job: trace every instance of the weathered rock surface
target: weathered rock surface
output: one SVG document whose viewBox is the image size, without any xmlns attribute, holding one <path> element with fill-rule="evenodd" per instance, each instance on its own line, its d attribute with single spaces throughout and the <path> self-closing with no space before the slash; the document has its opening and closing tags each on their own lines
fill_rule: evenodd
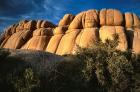
<svg viewBox="0 0 140 92">
<path fill-rule="evenodd" d="M 86 12 L 85 19 L 85 23 L 84 28 L 89 28 L 98 27 L 99 25 L 99 12 L 96 10 L 90 10 Z"/>
<path fill-rule="evenodd" d="M 14 49 L 18 49 L 22 47 L 22 44 L 23 46 L 30 37 L 32 33 L 32 31 L 28 30 L 25 30 L 17 32 L 10 36 L 10 37 L 5 44 L 3 43 L 4 44 L 3 47 L 6 48 Z"/>
<path fill-rule="evenodd" d="M 72 49 L 73 49 L 75 44 L 76 38 L 78 35 L 80 31 L 80 29 L 70 29 L 68 30 L 67 30 L 65 34 L 62 38 L 57 49 L 56 54 L 62 55 L 67 54 L 71 54 L 72 53 Z"/>
<path fill-rule="evenodd" d="M 100 25 L 102 26 L 106 25 L 107 26 L 119 26 L 123 25 L 124 22 L 123 15 L 120 11 L 113 9 L 102 9 L 100 12 Z"/>
<path fill-rule="evenodd" d="M 90 46 L 95 42 L 99 40 L 99 29 L 95 27 L 96 28 L 86 28 L 82 30 L 80 35 L 77 35 L 80 37 L 77 37 L 76 41 L 76 45 L 81 46 L 79 47 L 85 48 Z"/>
<path fill-rule="evenodd" d="M 124 51 L 127 50 L 128 47 L 127 42 L 127 38 L 125 32 L 124 27 L 120 26 L 102 26 L 100 29 L 99 33 L 100 35 L 100 39 L 104 42 L 107 40 L 105 39 L 114 40 L 114 35 L 117 34 L 119 39 L 117 40 L 119 41 L 117 49 Z"/>
<path fill-rule="evenodd" d="M 75 16 L 71 14 L 68 14 L 64 15 L 64 16 L 60 21 L 58 25 L 59 26 L 66 26 L 70 24 L 73 20 Z"/>
<path fill-rule="evenodd" d="M 140 22 L 139 18 L 136 14 L 132 13 L 125 13 L 125 27 L 130 28 L 136 27 L 140 27 Z"/>
<path fill-rule="evenodd" d="M 83 48 L 87 48 L 91 46 L 93 44 L 100 39 L 101 39 L 104 43 L 106 39 L 109 39 L 114 40 L 114 34 L 118 34 L 119 38 L 119 42 L 117 48 L 119 50 L 124 51 L 131 48 L 134 53 L 140 53 L 140 20 L 138 16 L 136 14 L 132 13 L 122 13 L 118 10 L 114 9 L 103 9 L 99 11 L 94 9 L 92 10 L 84 11 L 76 15 L 68 14 L 64 15 L 64 16 L 56 26 L 52 23 L 47 21 L 41 20 L 36 21 L 34 20 L 28 21 L 30 20 L 24 20 L 7 28 L 0 38 L 0 46 L 1 48 L 20 49 L 25 49 L 40 50 L 49 52 L 54 53 L 60 55 L 68 54 L 72 54 L 76 52 L 77 48 L 77 46 L 79 46 Z"/>
<path fill-rule="evenodd" d="M 133 41 L 132 48 L 135 53 L 140 53 L 140 29 L 136 28 L 134 30 Z"/>
<path fill-rule="evenodd" d="M 45 49 L 48 44 L 51 37 L 53 33 L 51 28 L 39 28 L 41 29 L 36 29 L 33 33 L 33 37 L 20 49 L 25 49 L 40 50 L 45 50 Z"/>
<path fill-rule="evenodd" d="M 53 53 L 55 53 L 59 45 L 60 41 L 65 33 L 65 31 L 69 28 L 65 27 L 56 27 L 53 31 L 53 35 L 50 40 L 48 45 L 47 46 L 46 51 Z"/>
</svg>

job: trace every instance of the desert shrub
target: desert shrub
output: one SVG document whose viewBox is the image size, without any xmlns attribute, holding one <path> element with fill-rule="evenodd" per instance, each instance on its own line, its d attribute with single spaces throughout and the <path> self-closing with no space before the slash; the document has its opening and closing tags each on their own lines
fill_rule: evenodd
<svg viewBox="0 0 140 92">
<path fill-rule="evenodd" d="M 38 75 L 34 70 L 30 64 L 31 63 L 26 62 L 20 58 L 18 57 L 14 57 L 10 56 L 11 54 L 11 52 L 9 50 L 5 49 L 0 49 L 0 66 L 1 64 L 0 69 L 0 90 L 3 90 L 5 92 L 34 92 L 31 90 L 36 90 L 34 89 L 39 88 L 39 79 L 37 75 Z"/>
<path fill-rule="evenodd" d="M 92 81 L 90 80 L 93 79 L 93 75 L 95 72 L 95 76 L 96 76 L 99 83 L 102 86 L 103 90 L 103 91 L 112 92 L 128 92 L 132 90 L 134 85 L 132 75 L 133 77 L 133 73 L 134 75 L 133 67 L 131 59 L 131 54 L 129 51 L 125 52 L 123 52 L 116 50 L 117 42 L 118 44 L 117 40 L 113 41 L 107 40 L 106 43 L 98 42 L 90 48 L 80 49 L 78 53 L 77 52 L 77 57 L 83 61 L 85 62 L 85 66 L 83 69 L 83 74 L 84 78 L 88 81 Z M 99 92 L 98 90 L 97 92 Z"/>
<path fill-rule="evenodd" d="M 28 68 L 26 69 L 24 70 L 26 71 L 18 72 L 20 71 L 17 72 L 7 73 L 7 76 L 6 73 L 3 77 L 3 75 L 0 75 L 0 80 L 1 78 L 0 85 L 1 85 L 0 89 L 7 92 L 33 92 L 33 90 L 36 90 L 38 87 L 39 89 L 39 82 L 40 82 L 37 76 L 37 75 L 34 74 L 32 70 L 33 69 Z M 35 92 L 37 91 L 34 91 Z"/>
<path fill-rule="evenodd" d="M 26 68 L 25 71 L 22 72 L 20 78 L 19 76 L 15 76 L 18 74 L 14 75 L 16 74 L 9 75 L 9 78 L 12 78 L 9 80 L 14 87 L 15 92 L 33 92 L 33 90 L 38 90 L 36 89 L 40 87 L 39 86 L 40 82 L 38 76 L 37 78 L 37 74 L 34 74 L 33 70 L 30 68 Z"/>
<path fill-rule="evenodd" d="M 140 55 L 133 55 L 132 60 L 132 61 L 134 68 L 134 76 L 133 77 L 135 81 L 134 84 L 135 82 L 133 92 L 139 92 L 140 90 Z"/>
<path fill-rule="evenodd" d="M 1 61 L 9 55 L 10 53 L 7 51 L 0 49 L 0 61 Z"/>
</svg>

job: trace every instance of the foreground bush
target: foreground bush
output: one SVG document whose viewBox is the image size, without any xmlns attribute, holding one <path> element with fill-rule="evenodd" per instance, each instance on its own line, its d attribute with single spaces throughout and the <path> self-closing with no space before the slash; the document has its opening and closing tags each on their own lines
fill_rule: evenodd
<svg viewBox="0 0 140 92">
<path fill-rule="evenodd" d="M 132 90 L 133 89 L 134 81 L 132 77 L 134 73 L 133 68 L 132 62 L 131 59 L 131 53 L 129 52 L 123 52 L 116 50 L 117 42 L 113 41 L 106 40 L 108 41 L 105 43 L 98 42 L 97 44 L 92 47 L 87 49 L 81 49 L 77 56 L 77 57 L 85 62 L 85 66 L 83 70 L 84 75 L 86 79 L 86 80 L 91 81 L 89 80 L 94 79 L 93 76 L 93 74 L 95 74 L 94 76 L 98 77 L 97 78 L 97 80 L 103 89 L 104 91 L 109 92 L 128 92 Z"/>
<path fill-rule="evenodd" d="M 41 59 L 34 61 L 29 61 L 27 60 L 29 59 L 25 59 L 14 57 L 8 57 L 10 53 L 6 52 L 0 51 L 0 57 L 3 61 L 0 62 L 1 64 L 0 71 L 0 89 L 3 90 L 7 90 L 4 92 L 139 92 L 140 90 L 140 57 L 132 54 L 131 51 L 122 52 L 117 50 L 116 51 L 117 41 L 110 41 L 108 39 L 106 43 L 98 42 L 95 44 L 90 48 L 79 48 L 79 50 L 76 55 L 66 55 L 62 61 L 58 60 L 60 59 L 55 59 L 59 61 L 48 61 L 45 59 L 50 57 L 46 57 L 42 56 L 45 54 L 39 55 Z M 38 56 L 36 56 L 31 58 L 34 58 Z M 30 58 L 29 60 L 33 60 Z"/>
</svg>

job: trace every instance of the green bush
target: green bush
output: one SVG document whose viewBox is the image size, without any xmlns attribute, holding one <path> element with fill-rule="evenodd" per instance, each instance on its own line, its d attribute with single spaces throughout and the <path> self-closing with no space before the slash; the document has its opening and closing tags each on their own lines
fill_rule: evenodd
<svg viewBox="0 0 140 92">
<path fill-rule="evenodd" d="M 133 77 L 135 81 L 134 90 L 132 91 L 136 92 L 140 92 L 140 55 L 133 55 L 132 60 L 132 61 L 134 68 L 134 76 Z"/>
<path fill-rule="evenodd" d="M 129 52 L 123 52 L 116 50 L 116 47 L 118 42 L 112 41 L 107 40 L 106 43 L 98 42 L 90 48 L 80 49 L 77 55 L 78 58 L 85 62 L 85 66 L 83 69 L 83 73 L 87 81 L 89 81 L 91 80 L 93 76 L 93 72 L 95 72 L 96 76 L 98 81 L 102 87 L 104 91 L 111 92 L 128 92 L 132 90 L 133 88 L 133 80 L 132 76 L 134 73 L 132 63 L 130 59 L 131 55 L 131 53 Z"/>
<path fill-rule="evenodd" d="M 38 88 L 39 88 L 39 86 L 40 82 L 38 76 L 37 78 L 37 74 L 34 74 L 33 70 L 30 68 L 29 68 L 25 69 L 25 70 L 21 75 L 21 77 L 17 76 L 12 74 L 10 77 L 12 79 L 8 80 L 12 83 L 12 86 L 13 84 L 15 89 L 13 89 L 17 92 L 32 92 L 32 90 L 34 90 Z"/>
</svg>

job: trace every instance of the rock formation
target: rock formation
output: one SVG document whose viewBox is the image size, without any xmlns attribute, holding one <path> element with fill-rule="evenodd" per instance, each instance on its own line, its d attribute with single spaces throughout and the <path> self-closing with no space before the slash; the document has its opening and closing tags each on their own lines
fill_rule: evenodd
<svg viewBox="0 0 140 92">
<path fill-rule="evenodd" d="M 52 23 L 47 21 L 41 20 L 36 21 L 34 20 L 28 21 L 30 20 L 25 20 L 13 25 L 8 28 L 7 29 L 0 38 L 0 47 L 2 48 L 17 49 L 24 49 L 41 50 L 53 53 L 60 55 L 68 54 L 72 54 L 76 52 L 77 48 L 77 46 L 79 46 L 83 48 L 87 48 L 91 46 L 93 44 L 100 39 L 103 43 L 104 42 L 108 39 L 113 40 L 114 38 L 114 34 L 118 34 L 119 40 L 119 41 L 118 45 L 116 49 L 123 51 L 127 50 L 128 49 L 132 49 L 133 52 L 137 54 L 140 53 L 140 20 L 138 16 L 136 14 L 132 13 L 122 13 L 118 10 L 114 9 L 103 9 L 99 11 L 94 9 L 92 10 L 85 11 L 80 13 L 75 16 L 71 14 L 67 14 L 62 18 L 58 24 L 59 25 L 55 25 Z"/>
</svg>

